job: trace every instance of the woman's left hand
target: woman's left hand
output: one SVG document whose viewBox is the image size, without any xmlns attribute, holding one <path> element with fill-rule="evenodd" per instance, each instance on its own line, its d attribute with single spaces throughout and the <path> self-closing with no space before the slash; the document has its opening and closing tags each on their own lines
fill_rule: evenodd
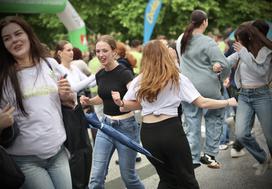
<svg viewBox="0 0 272 189">
<path fill-rule="evenodd" d="M 221 72 L 223 68 L 222 67 L 219 63 L 215 63 L 213 66 L 213 70 L 216 74 L 217 73 Z"/>
<path fill-rule="evenodd" d="M 119 107 L 123 106 L 123 101 L 121 100 L 120 93 L 117 91 L 111 91 L 112 97 L 116 105 L 120 106 Z"/>
</svg>

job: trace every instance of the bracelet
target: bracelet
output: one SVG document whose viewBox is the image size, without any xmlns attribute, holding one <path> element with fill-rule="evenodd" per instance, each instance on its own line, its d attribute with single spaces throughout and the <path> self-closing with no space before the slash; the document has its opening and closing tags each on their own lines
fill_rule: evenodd
<svg viewBox="0 0 272 189">
<path fill-rule="evenodd" d="M 124 107 L 124 102 L 125 101 L 121 100 L 122 104 L 121 103 L 120 107 Z"/>
</svg>

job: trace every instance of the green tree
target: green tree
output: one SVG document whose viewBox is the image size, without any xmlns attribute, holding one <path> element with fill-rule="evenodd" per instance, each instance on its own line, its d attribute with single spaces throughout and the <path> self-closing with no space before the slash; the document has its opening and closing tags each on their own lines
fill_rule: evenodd
<svg viewBox="0 0 272 189">
<path fill-rule="evenodd" d="M 201 9 L 207 12 L 209 17 L 209 24 L 208 31 L 212 31 L 217 27 L 221 32 L 228 27 L 237 27 L 240 23 L 258 18 L 261 19 L 271 20 L 272 16 L 272 3 L 268 0 L 259 0 L 258 2 L 251 0 L 167 0 L 163 0 L 163 4 L 156 24 L 152 36 L 154 38 L 158 35 L 165 35 L 166 37 L 176 39 L 180 33 L 182 33 L 188 24 L 191 12 L 195 9 Z M 125 0 L 70 0 L 71 3 L 85 22 L 88 34 L 112 34 L 118 39 L 123 41 L 132 39 L 134 38 L 143 39 L 143 28 L 145 8 L 148 2 L 147 0 L 137 0 L 133 1 Z M 67 31 L 63 25 L 54 14 L 29 14 L 27 15 L 23 15 L 32 26 L 43 42 L 47 44 L 52 48 L 59 39 L 67 39 Z"/>
</svg>

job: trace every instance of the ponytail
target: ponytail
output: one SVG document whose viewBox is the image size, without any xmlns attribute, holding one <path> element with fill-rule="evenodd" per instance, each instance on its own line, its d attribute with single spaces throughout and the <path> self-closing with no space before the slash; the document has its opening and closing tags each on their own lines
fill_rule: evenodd
<svg viewBox="0 0 272 189">
<path fill-rule="evenodd" d="M 191 21 L 189 25 L 187 27 L 183 35 L 181 42 L 181 47 L 180 51 L 181 55 L 184 53 L 189 42 L 189 41 L 192 37 L 193 30 L 196 28 L 199 28 L 203 22 L 203 21 L 207 19 L 207 15 L 204 11 L 200 10 L 194 10 L 191 15 Z"/>
<path fill-rule="evenodd" d="M 186 29 L 183 35 L 181 42 L 181 46 L 180 51 L 181 55 L 185 52 L 186 46 L 187 46 L 189 41 L 192 37 L 192 33 L 195 27 L 193 23 L 190 23 L 190 24 Z"/>
</svg>

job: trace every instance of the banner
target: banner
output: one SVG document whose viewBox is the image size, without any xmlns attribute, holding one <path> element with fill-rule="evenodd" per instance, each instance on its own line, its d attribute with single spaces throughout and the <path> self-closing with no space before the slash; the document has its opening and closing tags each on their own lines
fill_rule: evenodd
<svg viewBox="0 0 272 189">
<path fill-rule="evenodd" d="M 0 8 L 0 12 L 9 13 L 57 13 L 63 11 L 67 2 L 67 0 L 20 0 L 0 0 L 0 4 L 1 4 Z"/>
<path fill-rule="evenodd" d="M 145 10 L 144 25 L 144 44 L 149 41 L 149 40 L 151 36 L 156 22 L 161 8 L 162 3 L 161 0 L 150 0 Z"/>
<path fill-rule="evenodd" d="M 0 12 L 9 13 L 57 13 L 57 15 L 68 31 L 69 41 L 76 47 L 80 48 L 81 51 L 86 52 L 88 51 L 88 47 L 86 35 L 86 28 L 84 22 L 71 4 L 68 0 L 0 0 L 1 5 L 0 8 Z"/>
</svg>

